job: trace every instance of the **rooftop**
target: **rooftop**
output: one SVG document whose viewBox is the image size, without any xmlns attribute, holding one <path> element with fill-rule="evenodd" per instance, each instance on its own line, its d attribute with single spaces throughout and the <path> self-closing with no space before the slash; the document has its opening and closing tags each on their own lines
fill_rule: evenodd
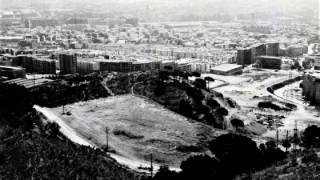
<svg viewBox="0 0 320 180">
<path fill-rule="evenodd" d="M 211 68 L 211 70 L 221 71 L 225 71 L 224 72 L 232 70 L 238 68 L 242 67 L 242 65 L 232 64 L 221 64 L 221 65 Z"/>
<path fill-rule="evenodd" d="M 277 59 L 281 60 L 282 58 L 281 57 L 273 56 L 257 56 L 260 58 L 273 59 Z"/>
<path fill-rule="evenodd" d="M 23 68 L 9 66 L 1 66 L 0 64 L 0 69 L 7 69 L 16 70 L 20 70 Z"/>
</svg>

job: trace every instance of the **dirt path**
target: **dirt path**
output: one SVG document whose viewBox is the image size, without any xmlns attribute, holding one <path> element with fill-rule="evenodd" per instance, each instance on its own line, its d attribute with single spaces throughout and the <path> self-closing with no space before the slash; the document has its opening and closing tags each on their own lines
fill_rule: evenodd
<svg viewBox="0 0 320 180">
<path fill-rule="evenodd" d="M 113 92 L 107 87 L 106 83 L 108 79 L 106 78 L 104 78 L 103 81 L 101 81 L 102 86 L 106 89 L 111 96 L 115 96 Z"/>
</svg>

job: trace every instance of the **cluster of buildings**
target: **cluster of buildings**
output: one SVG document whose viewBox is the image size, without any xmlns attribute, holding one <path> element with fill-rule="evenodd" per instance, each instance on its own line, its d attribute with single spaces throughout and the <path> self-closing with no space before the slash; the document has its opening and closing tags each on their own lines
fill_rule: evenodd
<svg viewBox="0 0 320 180">
<path fill-rule="evenodd" d="M 271 25 L 251 25 L 247 26 L 244 26 L 243 29 L 248 32 L 255 32 L 265 34 L 270 34 L 272 32 L 273 28 Z"/>
<path fill-rule="evenodd" d="M 42 27 L 48 27 L 46 26 L 54 27 L 58 25 L 60 23 L 57 20 L 53 19 L 32 19 L 30 20 L 25 20 L 25 28 L 34 28 L 39 26 Z"/>
<path fill-rule="evenodd" d="M 138 25 L 138 18 L 133 18 L 127 18 L 123 19 L 119 18 L 108 18 L 104 19 L 96 18 L 71 18 L 66 20 L 65 23 L 66 24 L 72 24 L 76 25 L 85 24 L 96 26 L 107 26 L 111 27 L 118 26 L 123 26 L 126 24 L 130 24 L 134 27 L 137 27 Z"/>
<path fill-rule="evenodd" d="M 257 64 L 262 68 L 271 69 L 281 69 L 281 58 L 277 57 L 279 56 L 279 43 L 275 42 L 269 42 L 271 43 L 262 44 L 258 44 L 245 48 L 238 48 L 237 53 L 237 64 L 239 65 L 243 65 L 243 66 L 252 64 L 256 63 Z"/>
<path fill-rule="evenodd" d="M 21 67 L 25 69 L 26 73 L 30 73 L 49 74 L 56 74 L 56 64 L 55 60 L 44 58 L 42 56 L 24 55 L 16 55 L 18 56 L 10 55 L 4 55 L 1 61 L 5 63 L 8 65 L 16 67 Z"/>
<path fill-rule="evenodd" d="M 32 2 L 33 10 L 5 12 L 3 16 L 6 20 L 14 22 L 18 20 L 10 17 L 18 17 L 20 12 L 19 26 L 7 25 L 8 31 L 4 31 L 0 37 L 0 55 L 0 65 L 5 66 L 23 67 L 26 73 L 35 73 L 54 74 L 59 70 L 61 74 L 71 74 L 78 73 L 85 74 L 95 71 L 119 71 L 124 72 L 150 70 L 157 70 L 169 65 L 176 69 L 184 71 L 197 71 L 203 73 L 235 74 L 239 72 L 239 68 L 252 64 L 256 67 L 271 69 L 282 69 L 283 57 L 298 57 L 308 52 L 307 42 L 320 40 L 316 26 L 283 22 L 281 19 L 274 23 L 270 21 L 244 20 L 233 20 L 222 22 L 214 21 L 146 22 L 159 17 L 154 17 L 155 11 L 148 7 L 136 14 L 129 11 L 117 14 L 110 11 L 99 10 L 93 11 L 84 10 L 80 12 L 70 9 L 59 10 L 55 9 L 50 10 L 50 2 Z M 220 18 L 233 19 L 229 15 L 216 13 L 212 19 Z M 91 53 L 94 51 L 101 51 L 96 54 Z M 36 16 L 27 16 L 28 13 Z M 228 69 L 223 73 L 223 68 Z M 190 20 L 191 16 L 185 18 Z M 157 16 L 162 16 L 160 12 Z M 92 52 L 82 52 L 87 50 Z"/>
<path fill-rule="evenodd" d="M 313 70 L 311 70 L 307 72 L 304 73 L 303 82 L 303 96 L 305 96 L 305 100 L 310 101 L 310 103 L 316 105 L 320 105 L 320 54 L 316 54 L 318 55 L 314 55 L 314 65 Z"/>
<path fill-rule="evenodd" d="M 308 52 L 308 47 L 307 45 L 297 44 L 292 44 L 294 45 L 290 45 L 287 47 L 280 48 L 280 56 L 286 56 L 293 57 L 302 56 L 303 54 L 307 54 Z"/>
<path fill-rule="evenodd" d="M 142 51 L 146 53 L 151 53 L 159 56 L 163 56 L 172 57 L 172 59 L 182 59 L 186 58 L 197 59 L 206 60 L 210 62 L 222 63 L 223 62 L 230 62 L 228 63 L 236 62 L 237 52 L 236 50 L 229 49 L 205 48 L 191 48 L 186 47 L 182 48 L 166 47 L 163 47 L 159 48 L 147 48 L 140 51 Z"/>
</svg>

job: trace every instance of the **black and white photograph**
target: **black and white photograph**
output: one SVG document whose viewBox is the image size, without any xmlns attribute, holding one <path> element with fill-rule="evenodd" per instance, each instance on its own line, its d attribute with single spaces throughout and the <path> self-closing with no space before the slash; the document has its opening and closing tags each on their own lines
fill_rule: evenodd
<svg viewBox="0 0 320 180">
<path fill-rule="evenodd" d="M 0 180 L 320 180 L 320 0 L 0 0 Z"/>
</svg>

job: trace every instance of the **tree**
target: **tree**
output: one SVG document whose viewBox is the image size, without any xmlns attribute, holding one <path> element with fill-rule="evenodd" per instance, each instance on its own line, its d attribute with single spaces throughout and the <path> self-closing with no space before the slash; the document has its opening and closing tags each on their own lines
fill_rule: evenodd
<svg viewBox="0 0 320 180">
<path fill-rule="evenodd" d="M 206 84 L 205 80 L 198 78 L 197 78 L 194 83 L 194 85 L 198 88 L 202 89 L 206 89 Z"/>
<path fill-rule="evenodd" d="M 169 77 L 166 75 L 161 74 L 160 76 L 159 74 L 159 78 L 162 82 L 163 81 L 169 80 Z"/>
<path fill-rule="evenodd" d="M 265 143 L 265 148 L 261 151 L 263 152 L 263 156 L 262 163 L 266 166 L 273 164 L 275 162 L 280 161 L 286 158 L 286 153 L 279 149 L 274 141 L 273 142 L 272 140 Z"/>
<path fill-rule="evenodd" d="M 233 178 L 237 175 L 244 173 L 248 173 L 253 172 L 262 168 L 260 161 L 262 158 L 262 154 L 258 148 L 255 142 L 249 138 L 245 136 L 233 134 L 225 134 L 227 135 L 222 135 L 218 137 L 209 143 L 209 149 L 214 153 L 216 158 L 219 159 L 224 176 L 224 179 L 229 179 Z"/>
<path fill-rule="evenodd" d="M 159 77 L 161 75 L 171 76 L 173 74 L 171 72 L 167 71 L 160 71 L 159 73 Z"/>
<path fill-rule="evenodd" d="M 6 157 L 2 154 L 0 152 L 0 165 L 4 164 L 6 160 Z"/>
<path fill-rule="evenodd" d="M 207 88 L 208 90 L 209 88 L 209 84 L 210 82 L 214 82 L 215 80 L 211 77 L 208 76 L 204 78 L 207 82 L 208 83 Z"/>
<path fill-rule="evenodd" d="M 318 147 L 320 144 L 320 128 L 315 125 L 313 125 L 308 127 L 307 127 L 303 133 L 304 137 L 304 144 L 307 148 L 312 147 Z"/>
<path fill-rule="evenodd" d="M 221 107 L 217 109 L 217 113 L 218 113 L 223 116 L 229 115 L 228 114 L 228 110 L 223 107 Z"/>
<path fill-rule="evenodd" d="M 166 70 L 168 70 L 172 71 L 173 69 L 173 67 L 171 66 L 164 66 L 165 71 Z"/>
<path fill-rule="evenodd" d="M 181 76 L 182 78 L 188 82 L 188 74 L 187 76 L 184 72 Z"/>
<path fill-rule="evenodd" d="M 215 99 L 211 98 L 209 99 L 208 99 L 206 104 L 212 108 L 219 108 L 220 106 L 220 105 Z"/>
<path fill-rule="evenodd" d="M 231 120 L 230 123 L 236 128 L 236 132 L 239 127 L 244 127 L 244 124 L 242 120 L 236 119 Z"/>
<path fill-rule="evenodd" d="M 196 77 L 200 77 L 202 75 L 198 72 L 192 72 L 192 76 Z"/>
<path fill-rule="evenodd" d="M 108 140 L 109 132 L 109 128 L 107 127 L 105 127 L 106 139 L 106 152 L 109 152 Z"/>
<path fill-rule="evenodd" d="M 288 139 L 287 139 L 283 141 L 282 146 L 286 148 L 286 153 L 287 151 L 287 150 L 290 146 L 291 148 L 291 144 Z"/>
<path fill-rule="evenodd" d="M 178 173 L 174 171 L 170 171 L 169 167 L 165 165 L 161 165 L 163 166 L 160 166 L 159 170 L 153 178 L 153 180 L 175 180 L 177 179 L 179 174 Z"/>
<path fill-rule="evenodd" d="M 220 176 L 221 168 L 218 160 L 207 155 L 196 155 L 198 156 L 193 156 L 182 162 L 180 168 L 183 170 L 180 174 L 180 179 L 199 179 L 204 180 L 217 179 L 221 179 Z"/>
<path fill-rule="evenodd" d="M 179 70 L 174 70 L 172 73 L 173 76 L 176 77 L 181 77 L 182 76 L 182 72 Z"/>
<path fill-rule="evenodd" d="M 164 94 L 165 94 L 166 86 L 163 82 L 158 80 L 157 82 L 156 80 L 156 88 L 154 89 L 154 93 L 156 96 L 160 96 Z"/>
<path fill-rule="evenodd" d="M 189 81 L 189 77 L 192 77 L 192 74 L 190 72 L 186 72 L 185 74 L 187 77 L 188 83 Z"/>
<path fill-rule="evenodd" d="M 48 123 L 47 125 L 49 132 L 49 136 L 53 138 L 57 137 L 60 133 L 60 126 L 55 122 L 51 123 Z"/>
</svg>

